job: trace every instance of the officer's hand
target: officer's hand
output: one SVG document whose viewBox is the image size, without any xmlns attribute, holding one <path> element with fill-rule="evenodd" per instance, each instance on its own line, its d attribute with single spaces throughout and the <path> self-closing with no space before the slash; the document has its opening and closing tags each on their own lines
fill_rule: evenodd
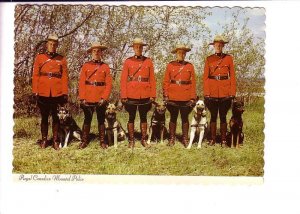
<svg viewBox="0 0 300 214">
<path fill-rule="evenodd" d="M 85 99 L 81 99 L 83 100 L 80 100 L 80 105 L 85 105 L 86 104 L 86 100 Z"/>
<path fill-rule="evenodd" d="M 105 100 L 101 98 L 99 102 L 98 103 L 99 106 L 101 106 L 105 104 Z"/>
<path fill-rule="evenodd" d="M 68 102 L 68 95 L 63 95 L 63 102 L 66 103 Z"/>
<path fill-rule="evenodd" d="M 34 93 L 32 94 L 30 99 L 32 103 L 36 103 L 38 100 L 38 93 Z"/>
<path fill-rule="evenodd" d="M 187 103 L 187 106 L 192 107 L 196 106 L 195 105 L 195 101 L 196 100 L 192 99 Z"/>
<path fill-rule="evenodd" d="M 128 99 L 126 98 L 122 98 L 121 100 L 122 104 L 126 104 L 128 101 Z"/>
<path fill-rule="evenodd" d="M 164 95 L 163 100 L 166 104 L 169 100 L 170 99 L 166 96 L 165 97 Z"/>
<path fill-rule="evenodd" d="M 151 97 L 150 100 L 151 103 L 155 101 L 155 98 L 153 97 Z"/>
</svg>

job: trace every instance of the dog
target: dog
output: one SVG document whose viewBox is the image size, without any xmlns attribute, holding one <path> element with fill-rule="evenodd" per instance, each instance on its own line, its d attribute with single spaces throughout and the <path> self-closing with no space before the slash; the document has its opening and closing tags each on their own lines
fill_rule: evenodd
<svg viewBox="0 0 300 214">
<path fill-rule="evenodd" d="M 196 138 L 197 135 L 198 137 L 198 144 L 197 148 L 201 148 L 202 146 L 202 142 L 204 138 L 206 133 L 207 133 L 208 125 L 206 114 L 205 105 L 203 100 L 198 100 L 193 110 L 194 115 L 191 123 L 190 138 L 189 144 L 187 148 L 188 149 L 190 149 L 192 145 L 192 144 Z"/>
<path fill-rule="evenodd" d="M 232 105 L 232 116 L 229 122 L 229 125 L 230 131 L 227 135 L 227 144 L 232 148 L 237 147 L 235 148 L 239 148 L 241 144 L 243 144 L 244 137 L 243 128 L 243 124 L 242 115 L 245 110 L 244 109 L 244 99 L 242 98 L 235 98 Z"/>
<path fill-rule="evenodd" d="M 120 122 L 117 119 L 116 114 L 117 116 L 117 111 L 120 110 L 117 106 L 117 104 L 109 103 L 106 109 L 105 116 L 105 127 L 106 133 L 108 140 L 109 145 L 112 145 L 112 141 L 115 148 L 117 148 L 119 142 L 121 143 L 125 141 L 125 136 L 126 136 L 124 128 L 122 127 Z"/>
<path fill-rule="evenodd" d="M 81 130 L 71 115 L 68 105 L 58 105 L 57 112 L 58 117 L 59 121 L 59 128 L 58 132 L 59 146 L 61 148 L 66 148 L 72 137 L 76 138 L 77 140 L 81 141 L 81 136 L 82 134 Z"/>
<path fill-rule="evenodd" d="M 155 106 L 155 108 L 151 118 L 151 120 L 149 128 L 149 135 L 148 139 L 147 144 L 150 144 L 151 139 L 156 139 L 160 141 L 160 143 L 163 143 L 164 139 L 166 139 L 167 131 L 167 129 L 165 125 L 166 119 L 165 115 L 166 111 L 166 107 L 165 103 L 161 103 L 153 102 L 153 103 Z"/>
</svg>

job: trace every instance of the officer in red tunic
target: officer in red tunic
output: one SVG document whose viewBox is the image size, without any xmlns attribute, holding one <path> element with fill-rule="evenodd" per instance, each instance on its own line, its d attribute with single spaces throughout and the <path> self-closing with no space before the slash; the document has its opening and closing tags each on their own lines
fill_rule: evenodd
<svg viewBox="0 0 300 214">
<path fill-rule="evenodd" d="M 167 66 L 164 78 L 163 85 L 164 100 L 167 104 L 167 108 L 171 115 L 169 126 L 170 137 L 169 141 L 168 146 L 173 146 L 175 143 L 175 138 L 177 118 L 180 111 L 182 123 L 182 142 L 185 147 L 189 146 L 188 145 L 188 135 L 189 125 L 188 116 L 191 111 L 196 98 L 196 86 L 194 66 L 190 63 L 184 60 L 187 52 L 189 52 L 191 49 L 180 43 L 171 53 L 176 54 L 176 60 L 169 63 Z"/>
<path fill-rule="evenodd" d="M 58 104 L 63 104 L 67 102 L 68 96 L 68 72 L 66 58 L 56 52 L 58 45 L 58 38 L 56 34 L 49 34 L 46 45 L 47 50 L 46 53 L 42 53 L 37 55 L 35 59 L 33 68 L 32 87 L 32 91 L 34 95 L 37 99 L 38 106 L 40 109 L 42 119 L 41 120 L 41 130 L 42 140 L 40 144 L 40 148 L 46 148 L 47 144 L 48 128 L 48 118 L 51 112 L 52 118 L 53 146 L 55 150 L 59 150 L 58 136 L 59 120 L 57 114 L 57 110 Z"/>
<path fill-rule="evenodd" d="M 121 99 L 125 106 L 126 111 L 128 111 L 129 115 L 129 120 L 127 125 L 129 136 L 129 143 L 128 147 L 133 148 L 135 144 L 134 139 L 134 122 L 137 110 L 139 111 L 140 119 L 141 139 L 141 143 L 144 147 L 148 146 L 146 142 L 147 130 L 147 113 L 151 108 L 151 102 L 155 101 L 156 93 L 156 83 L 155 79 L 153 63 L 151 59 L 142 55 L 143 47 L 147 45 L 139 38 L 135 38 L 132 45 L 135 55 L 125 60 L 121 76 Z"/>
<path fill-rule="evenodd" d="M 109 145 L 104 141 L 105 135 L 105 128 L 104 124 L 105 118 L 105 113 L 107 105 L 107 101 L 110 95 L 112 87 L 112 77 L 110 73 L 110 69 L 108 65 L 102 61 L 102 52 L 108 48 L 102 45 L 98 42 L 94 42 L 87 52 L 92 54 L 92 60 L 87 62 L 82 66 L 80 75 L 79 84 L 79 99 L 85 116 L 82 131 L 82 141 L 79 147 L 81 149 L 85 148 L 88 145 L 91 123 L 94 110 L 96 111 L 98 123 L 98 128 L 100 140 L 100 144 L 101 148 L 106 149 Z"/>
<path fill-rule="evenodd" d="M 208 145 L 215 145 L 216 139 L 216 130 L 217 126 L 216 124 L 218 113 L 220 117 L 220 123 L 221 143 L 222 147 L 226 147 L 226 137 L 227 127 L 226 116 L 231 106 L 232 99 L 235 97 L 236 91 L 236 83 L 234 66 L 233 61 L 233 57 L 229 55 L 222 52 L 224 45 L 228 42 L 221 36 L 217 35 L 214 39 L 213 43 L 209 45 L 213 45 L 215 50 L 215 54 L 208 56 L 206 60 L 204 69 L 203 80 L 205 102 L 211 114 L 210 125 L 211 139 Z"/>
</svg>

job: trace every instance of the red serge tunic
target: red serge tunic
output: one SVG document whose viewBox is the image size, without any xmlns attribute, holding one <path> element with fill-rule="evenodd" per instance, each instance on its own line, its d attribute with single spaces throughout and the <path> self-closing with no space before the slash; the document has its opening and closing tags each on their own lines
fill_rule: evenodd
<svg viewBox="0 0 300 214">
<path fill-rule="evenodd" d="M 194 66 L 190 63 L 185 61 L 182 63 L 177 62 L 179 61 L 171 61 L 167 66 L 164 78 L 163 85 L 163 90 L 164 96 L 169 98 L 169 100 L 178 101 L 188 101 L 192 99 L 196 99 L 196 86 Z"/>
<path fill-rule="evenodd" d="M 232 56 L 223 53 L 220 57 L 214 54 L 207 57 L 204 70 L 203 78 L 204 92 L 204 96 L 208 96 L 216 98 L 221 98 L 231 96 L 235 96 L 236 92 L 236 83 L 234 67 L 233 60 Z M 219 75 L 221 79 L 217 79 Z"/>
<path fill-rule="evenodd" d="M 136 57 L 131 57 L 125 60 L 121 76 L 121 98 L 142 99 L 154 97 L 155 99 L 156 95 L 156 83 L 154 73 L 154 69 L 153 64 L 151 59 L 143 56 L 140 60 Z"/>
<path fill-rule="evenodd" d="M 82 100 L 86 100 L 86 102 L 95 103 L 95 102 L 99 102 L 101 99 L 108 100 L 109 97 L 111 92 L 112 86 L 112 78 L 110 73 L 110 69 L 108 65 L 102 62 L 96 62 L 90 61 L 85 63 L 82 67 L 80 75 L 79 84 L 79 99 Z"/>
<path fill-rule="evenodd" d="M 57 54 L 51 55 L 45 53 L 43 54 L 38 54 L 35 59 L 33 68 L 32 87 L 32 92 L 38 94 L 39 96 L 50 97 L 50 96 L 55 97 L 68 94 L 68 72 L 66 58 L 61 55 Z"/>
</svg>

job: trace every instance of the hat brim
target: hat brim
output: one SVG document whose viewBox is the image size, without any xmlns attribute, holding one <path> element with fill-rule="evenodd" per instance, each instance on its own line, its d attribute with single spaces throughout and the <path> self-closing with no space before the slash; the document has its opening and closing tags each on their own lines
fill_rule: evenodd
<svg viewBox="0 0 300 214">
<path fill-rule="evenodd" d="M 179 50 L 183 50 L 187 52 L 191 51 L 191 49 L 189 48 L 177 48 L 173 50 L 170 52 L 174 54 Z"/>
<path fill-rule="evenodd" d="M 229 43 L 228 42 L 222 41 L 215 41 L 211 43 L 208 44 L 210 45 L 214 45 L 215 42 L 219 42 L 225 44 Z"/>
<path fill-rule="evenodd" d="M 48 38 L 47 41 L 51 41 L 58 42 L 58 39 L 56 39 Z"/>
<path fill-rule="evenodd" d="M 94 46 L 96 47 L 92 47 L 87 50 L 88 53 L 91 53 L 92 49 L 98 48 L 102 50 L 105 50 L 109 48 L 105 46 Z"/>
<path fill-rule="evenodd" d="M 138 44 L 136 45 L 148 46 L 148 44 L 142 43 L 134 43 L 128 47 L 133 47 L 133 45 Z"/>
</svg>

